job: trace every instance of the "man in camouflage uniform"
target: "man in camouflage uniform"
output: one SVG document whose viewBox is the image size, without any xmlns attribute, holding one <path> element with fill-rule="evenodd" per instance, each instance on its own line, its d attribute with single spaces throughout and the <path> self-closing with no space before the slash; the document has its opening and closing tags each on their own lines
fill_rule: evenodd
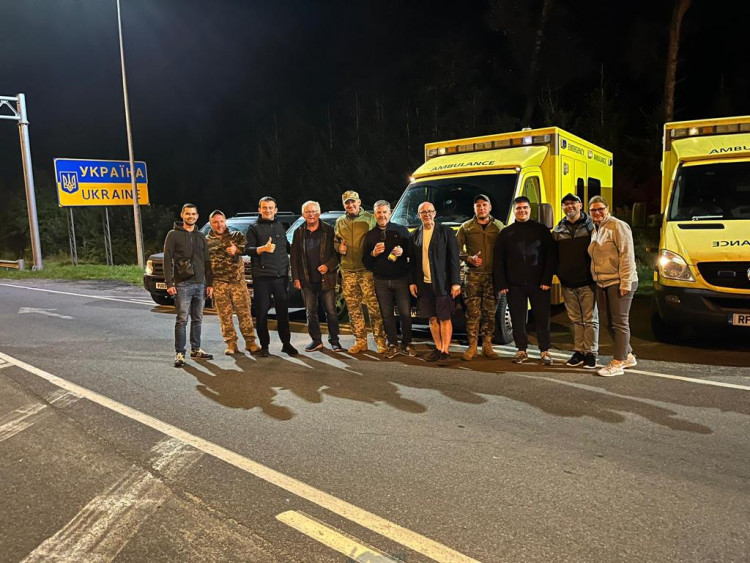
<svg viewBox="0 0 750 563">
<path fill-rule="evenodd" d="M 465 262 L 464 271 L 465 275 L 463 292 L 466 309 L 466 327 L 469 343 L 468 349 L 462 356 L 462 360 L 469 361 L 478 356 L 478 344 L 480 332 L 483 336 L 482 351 L 487 358 L 495 360 L 498 356 L 492 348 L 492 338 L 495 328 L 495 314 L 497 300 L 493 287 L 493 259 L 495 243 L 500 232 L 504 227 L 503 223 L 489 215 L 492 208 L 489 197 L 480 193 L 474 199 L 475 216 L 461 225 L 457 233 L 460 258 Z"/>
<path fill-rule="evenodd" d="M 342 279 L 343 293 L 348 309 L 352 331 L 355 337 L 355 344 L 347 351 L 353 354 L 367 351 L 367 330 L 362 309 L 363 304 L 367 308 L 378 353 L 383 354 L 387 351 L 386 336 L 379 305 L 375 291 L 373 274 L 365 268 L 362 259 L 365 236 L 377 224 L 374 215 L 361 209 L 361 201 L 356 191 L 348 190 L 341 196 L 346 213 L 337 219 L 335 226 L 335 238 L 341 259 L 340 268 Z"/>
<path fill-rule="evenodd" d="M 244 275 L 244 264 L 242 256 L 246 242 L 246 236 L 238 231 L 229 232 L 224 214 L 218 210 L 211 213 L 210 218 L 211 230 L 206 237 L 214 276 L 214 286 L 213 301 L 219 317 L 222 335 L 227 347 L 225 354 L 232 355 L 237 353 L 237 336 L 233 321 L 233 312 L 239 319 L 240 330 L 245 340 L 246 349 L 252 353 L 258 352 L 261 348 L 256 342 L 256 335 L 251 314 L 251 302 Z"/>
</svg>

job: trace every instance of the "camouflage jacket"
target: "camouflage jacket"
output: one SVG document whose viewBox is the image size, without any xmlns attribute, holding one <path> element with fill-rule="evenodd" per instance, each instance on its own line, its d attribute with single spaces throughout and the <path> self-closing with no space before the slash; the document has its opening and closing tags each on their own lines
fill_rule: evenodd
<svg viewBox="0 0 750 563">
<path fill-rule="evenodd" d="M 225 231 L 222 235 L 218 235 L 211 230 L 206 236 L 210 257 L 214 280 L 229 283 L 244 282 L 244 264 L 242 255 L 246 244 L 246 237 L 239 231 Z M 226 249 L 230 247 L 233 243 L 237 247 L 237 251 L 235 255 L 229 254 Z"/>
</svg>

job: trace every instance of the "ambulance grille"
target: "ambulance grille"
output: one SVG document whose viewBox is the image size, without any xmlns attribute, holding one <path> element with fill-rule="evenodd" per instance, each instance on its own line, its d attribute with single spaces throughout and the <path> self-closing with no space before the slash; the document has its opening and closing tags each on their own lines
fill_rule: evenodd
<svg viewBox="0 0 750 563">
<path fill-rule="evenodd" d="M 728 288 L 750 290 L 750 262 L 701 262 L 697 265 L 700 272 L 704 279 L 711 285 Z"/>
<path fill-rule="evenodd" d="M 685 230 L 706 230 L 723 229 L 726 227 L 722 224 L 704 223 L 691 223 L 689 224 L 679 224 L 678 228 Z"/>
</svg>

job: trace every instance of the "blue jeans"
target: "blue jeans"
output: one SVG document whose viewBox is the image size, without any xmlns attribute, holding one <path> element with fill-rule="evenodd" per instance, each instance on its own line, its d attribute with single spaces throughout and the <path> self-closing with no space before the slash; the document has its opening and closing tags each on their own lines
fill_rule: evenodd
<svg viewBox="0 0 750 563">
<path fill-rule="evenodd" d="M 325 311 L 328 329 L 328 340 L 330 344 L 339 344 L 339 321 L 336 310 L 335 297 L 335 289 L 322 290 L 321 284 L 312 284 L 302 288 L 302 293 L 305 305 L 308 329 L 308 332 L 313 342 L 318 343 L 322 341 L 318 311 L 320 303 Z"/>
<path fill-rule="evenodd" d="M 401 324 L 402 340 L 401 344 L 404 348 L 412 342 L 411 297 L 407 278 L 390 280 L 374 278 L 374 283 L 376 295 L 379 303 L 389 346 L 398 346 L 396 319 L 394 312 L 394 306 L 398 309 Z"/>
<path fill-rule="evenodd" d="M 175 299 L 175 304 L 177 315 L 175 326 L 175 349 L 177 353 L 186 354 L 186 330 L 188 314 L 190 315 L 190 344 L 193 351 L 200 349 L 201 339 L 201 327 L 205 297 L 205 283 L 178 283 L 176 285 L 177 293 Z"/>
</svg>

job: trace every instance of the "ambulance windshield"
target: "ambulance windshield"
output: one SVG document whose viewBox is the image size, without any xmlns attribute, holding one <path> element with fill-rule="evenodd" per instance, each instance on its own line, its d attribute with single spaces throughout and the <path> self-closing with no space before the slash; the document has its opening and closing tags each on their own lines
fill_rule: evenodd
<svg viewBox="0 0 750 563">
<path fill-rule="evenodd" d="M 679 170 L 675 179 L 675 186 L 669 210 L 668 220 L 675 221 L 730 220 L 750 220 L 750 162 L 728 162 L 690 166 L 684 166 Z"/>
<path fill-rule="evenodd" d="M 518 176 L 515 172 L 502 174 L 493 174 L 420 180 L 409 185 L 394 209 L 391 221 L 410 227 L 417 227 L 421 225 L 417 211 L 420 204 L 428 200 L 435 206 L 437 223 L 460 224 L 474 217 L 473 203 L 475 196 L 481 194 L 487 195 L 491 201 L 493 217 L 506 223 Z"/>
</svg>

